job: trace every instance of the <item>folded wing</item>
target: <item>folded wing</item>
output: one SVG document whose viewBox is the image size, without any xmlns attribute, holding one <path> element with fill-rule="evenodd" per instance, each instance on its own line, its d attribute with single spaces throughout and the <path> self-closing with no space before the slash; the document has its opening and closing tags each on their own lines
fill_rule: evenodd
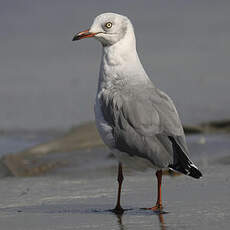
<svg viewBox="0 0 230 230">
<path fill-rule="evenodd" d="M 139 86 L 138 88 L 126 89 L 119 93 L 112 95 L 104 95 L 102 98 L 102 109 L 105 120 L 113 127 L 113 133 L 115 141 L 115 148 L 130 155 L 137 155 L 137 156 L 149 159 L 153 164 L 159 167 L 170 167 L 173 169 L 189 175 L 190 172 L 194 165 L 189 159 L 187 155 L 188 151 L 182 126 L 176 109 L 172 101 L 165 93 L 154 87 Z M 197 173 L 194 177 L 198 177 Z"/>
</svg>

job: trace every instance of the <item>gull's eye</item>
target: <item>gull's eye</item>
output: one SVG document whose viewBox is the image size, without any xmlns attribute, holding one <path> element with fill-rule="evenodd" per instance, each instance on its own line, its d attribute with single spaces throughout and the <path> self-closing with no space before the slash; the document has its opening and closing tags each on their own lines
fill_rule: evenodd
<svg viewBox="0 0 230 230">
<path fill-rule="evenodd" d="M 112 27 L 112 23 L 111 22 L 107 22 L 105 25 L 105 27 L 109 29 L 110 28 Z"/>
</svg>

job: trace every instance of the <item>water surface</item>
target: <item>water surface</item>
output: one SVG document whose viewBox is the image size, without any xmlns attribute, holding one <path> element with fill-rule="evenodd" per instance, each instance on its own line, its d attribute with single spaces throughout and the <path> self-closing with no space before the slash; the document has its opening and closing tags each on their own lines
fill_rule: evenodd
<svg viewBox="0 0 230 230">
<path fill-rule="evenodd" d="M 192 229 L 229 229 L 230 219 L 230 184 L 229 167 L 230 163 L 229 150 L 230 144 L 228 135 L 215 135 L 199 136 L 188 136 L 188 142 L 194 162 L 199 166 L 204 176 L 199 180 L 184 176 L 171 177 L 163 176 L 163 189 L 164 213 L 155 213 L 150 211 L 142 210 L 143 207 L 150 207 L 154 204 L 156 196 L 156 181 L 153 170 L 137 172 L 125 167 L 124 173 L 125 177 L 122 195 L 122 204 L 126 211 L 122 216 L 117 216 L 108 210 L 114 208 L 117 187 L 116 176 L 116 161 L 108 156 L 105 148 L 82 151 L 66 154 L 70 160 L 68 167 L 56 169 L 46 175 L 38 177 L 24 178 L 5 177 L 0 180 L 0 220 L 2 229 L 36 229 L 101 229 L 146 229 Z M 64 157 L 57 153 L 53 153 L 55 158 Z M 15 136 L 11 141 L 15 140 Z"/>
</svg>

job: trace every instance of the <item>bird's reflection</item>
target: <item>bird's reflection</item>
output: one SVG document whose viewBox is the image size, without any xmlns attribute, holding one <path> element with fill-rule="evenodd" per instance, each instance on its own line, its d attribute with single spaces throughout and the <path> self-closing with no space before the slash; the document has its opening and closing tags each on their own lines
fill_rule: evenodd
<svg viewBox="0 0 230 230">
<path fill-rule="evenodd" d="M 166 214 L 164 213 L 160 212 L 157 214 L 158 216 L 160 227 L 161 230 L 166 230 L 166 226 L 165 226 L 163 214 Z"/>
<path fill-rule="evenodd" d="M 117 218 L 118 225 L 120 229 L 121 230 L 126 230 L 127 229 L 124 225 L 122 221 L 122 219 L 123 213 L 121 214 L 115 214 Z"/>
<path fill-rule="evenodd" d="M 165 212 L 161 212 L 161 211 L 159 212 L 154 212 L 154 216 L 157 215 L 158 217 L 160 230 L 166 230 L 166 226 L 165 224 L 163 215 L 167 213 Z M 118 225 L 120 230 L 128 230 L 128 229 L 123 223 L 123 219 L 122 221 L 123 215 L 125 213 L 118 213 L 120 214 L 114 213 L 115 216 L 116 214 Z"/>
</svg>

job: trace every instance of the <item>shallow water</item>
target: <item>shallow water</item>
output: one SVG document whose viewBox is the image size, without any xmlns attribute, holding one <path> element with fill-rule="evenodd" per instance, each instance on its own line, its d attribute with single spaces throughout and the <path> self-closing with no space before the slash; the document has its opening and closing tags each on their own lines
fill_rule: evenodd
<svg viewBox="0 0 230 230">
<path fill-rule="evenodd" d="M 204 175 L 199 181 L 186 176 L 172 177 L 164 176 L 163 181 L 163 189 L 164 213 L 161 214 L 140 209 L 154 205 L 156 196 L 156 182 L 152 170 L 137 172 L 125 168 L 124 173 L 125 177 L 122 195 L 122 204 L 126 211 L 122 216 L 118 216 L 109 211 L 114 207 L 117 187 L 116 178 L 116 162 L 111 158 L 106 158 L 106 149 L 99 149 L 77 152 L 71 160 L 72 164 L 65 168 L 56 169 L 48 174 L 40 177 L 24 178 L 5 177 L 0 180 L 0 220 L 2 229 L 36 229 L 147 229 L 229 229 L 230 219 L 230 177 L 229 173 L 230 157 L 229 150 L 230 144 L 228 135 L 217 135 L 201 136 L 188 136 L 188 141 L 194 162 L 199 166 Z"/>
<path fill-rule="evenodd" d="M 40 132 L 32 132 L 34 131 L 24 133 L 21 131 L 11 131 L 9 132 L 5 132 L 1 134 L 0 135 L 0 157 L 5 154 L 14 153 L 16 153 L 23 150 L 51 140 L 58 137 L 59 135 L 63 135 L 63 133 L 45 131 L 38 133 Z"/>
</svg>

